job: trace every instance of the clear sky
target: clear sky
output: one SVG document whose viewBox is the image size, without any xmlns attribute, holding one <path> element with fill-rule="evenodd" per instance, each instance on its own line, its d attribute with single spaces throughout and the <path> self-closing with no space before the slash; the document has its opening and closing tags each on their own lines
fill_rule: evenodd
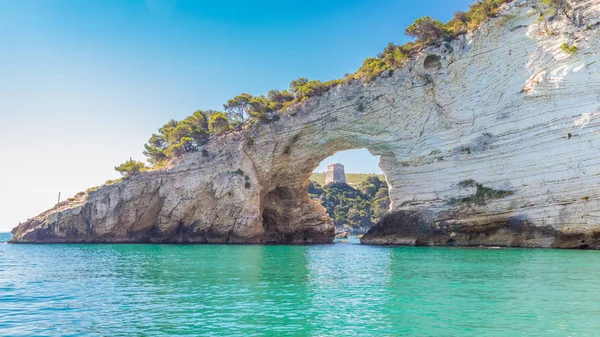
<svg viewBox="0 0 600 337">
<path fill-rule="evenodd" d="M 380 52 L 388 42 L 405 43 L 404 29 L 418 17 L 428 15 L 447 21 L 458 10 L 466 10 L 472 0 L 432 0 L 412 1 L 390 0 L 310 0 L 298 1 L 266 0 L 197 0 L 0 0 L 0 140 L 2 144 L 0 170 L 0 231 L 8 231 L 18 223 L 38 214 L 55 204 L 59 190 L 66 197 L 119 176 L 113 167 L 131 157 L 143 161 L 143 144 L 155 130 L 170 119 L 181 119 L 197 109 L 220 109 L 225 101 L 239 93 L 266 94 L 269 89 L 286 89 L 291 80 L 301 77 L 324 80 L 339 78 L 358 69 L 364 59 Z M 347 172 L 378 172 L 377 159 L 364 150 L 346 153 L 322 163 L 343 162 Z"/>
</svg>

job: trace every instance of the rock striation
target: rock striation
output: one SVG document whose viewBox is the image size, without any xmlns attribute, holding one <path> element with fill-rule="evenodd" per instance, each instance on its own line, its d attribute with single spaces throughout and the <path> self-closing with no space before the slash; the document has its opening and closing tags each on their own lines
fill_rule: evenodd
<svg viewBox="0 0 600 337">
<path fill-rule="evenodd" d="M 334 226 L 322 207 L 309 199 L 307 192 L 308 177 L 322 160 L 342 150 L 366 148 L 379 159 L 390 188 L 391 212 L 362 238 L 362 243 L 417 245 L 478 245 L 575 248 L 600 248 L 600 16 L 600 3 L 595 0 L 578 0 L 573 16 L 540 20 L 539 2 L 518 0 L 505 6 L 500 16 L 481 27 L 479 31 L 424 51 L 404 68 L 383 74 L 370 84 L 356 81 L 341 85 L 320 96 L 308 100 L 277 116 L 276 122 L 258 124 L 214 137 L 201 151 L 182 156 L 162 170 L 139 174 L 116 184 L 81 195 L 15 227 L 12 243 L 54 242 L 274 243 L 329 243 L 334 239 Z M 573 55 L 560 48 L 564 43 L 579 48 Z"/>
</svg>

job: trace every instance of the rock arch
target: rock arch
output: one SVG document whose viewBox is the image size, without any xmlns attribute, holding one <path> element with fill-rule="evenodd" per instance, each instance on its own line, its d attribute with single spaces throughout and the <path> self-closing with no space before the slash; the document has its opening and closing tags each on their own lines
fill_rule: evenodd
<svg viewBox="0 0 600 337">
<path fill-rule="evenodd" d="M 248 127 L 213 138 L 201 152 L 180 157 L 165 170 L 145 173 L 79 197 L 29 220 L 15 229 L 13 242 L 113 242 L 324 243 L 333 240 L 333 227 L 322 208 L 309 200 L 305 190 L 309 175 L 321 160 L 339 151 L 362 147 L 381 157 L 380 165 L 388 180 L 392 204 L 390 213 L 364 237 L 366 243 L 425 245 L 500 245 L 505 246 L 599 248 L 600 240 L 600 195 L 595 187 L 600 183 L 600 140 L 596 133 L 600 126 L 600 91 L 595 83 L 600 76 L 598 25 L 589 21 L 591 29 L 583 31 L 565 21 L 553 22 L 554 36 L 539 34 L 541 25 L 526 4 L 510 6 L 505 16 L 489 23 L 484 34 L 463 36 L 439 48 L 430 48 L 401 69 L 383 73 L 371 83 L 353 82 L 341 85 L 320 96 L 308 100 L 278 115 L 278 120 Z M 565 36 L 578 40 L 581 53 L 570 55 L 559 52 Z M 579 7 L 585 18 L 598 18 L 600 6 L 589 0 Z"/>
<path fill-rule="evenodd" d="M 265 242 L 291 242 L 298 243 L 331 242 L 333 237 L 334 228 L 323 207 L 309 199 L 307 192 L 309 177 L 323 160 L 339 152 L 352 149 L 366 148 L 370 150 L 372 154 L 381 156 L 380 164 L 385 166 L 384 162 L 396 162 L 394 155 L 384 144 L 377 144 L 369 137 L 356 138 L 351 136 L 340 134 L 339 139 L 335 134 L 339 131 L 329 130 L 330 139 L 317 140 L 313 137 L 319 133 L 308 133 L 306 137 L 299 137 L 282 154 L 285 158 L 277 160 L 283 167 L 267 173 L 269 185 L 265 187 L 261 201 L 262 224 L 265 231 Z"/>
</svg>

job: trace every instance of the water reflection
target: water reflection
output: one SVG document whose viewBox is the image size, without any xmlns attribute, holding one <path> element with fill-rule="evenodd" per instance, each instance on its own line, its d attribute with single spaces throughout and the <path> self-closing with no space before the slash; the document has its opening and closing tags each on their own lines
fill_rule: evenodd
<svg viewBox="0 0 600 337">
<path fill-rule="evenodd" d="M 208 246 L 134 245 L 0 245 L 0 334 L 14 336 L 49 335 L 148 335 L 272 336 L 293 335 L 309 336 L 468 335 L 503 336 L 509 335 L 580 336 L 595 335 L 600 325 L 600 252 L 502 249 L 386 248 L 341 244 L 320 246 Z"/>
<path fill-rule="evenodd" d="M 390 250 L 385 248 L 368 247 L 342 244 L 342 245 L 311 247 L 308 253 L 310 275 L 311 305 L 311 319 L 310 323 L 312 335 L 318 336 L 325 335 L 331 335 L 332 330 L 345 335 L 360 335 L 365 326 L 374 326 L 381 327 L 390 324 L 388 313 L 381 309 L 381 304 L 389 296 L 388 292 L 390 277 Z M 341 310 L 341 308 L 352 308 L 352 310 Z"/>
</svg>

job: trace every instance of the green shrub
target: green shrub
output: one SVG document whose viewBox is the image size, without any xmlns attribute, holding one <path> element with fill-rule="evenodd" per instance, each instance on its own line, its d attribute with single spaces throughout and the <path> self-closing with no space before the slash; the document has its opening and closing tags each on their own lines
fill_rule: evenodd
<svg viewBox="0 0 600 337">
<path fill-rule="evenodd" d="M 452 204 L 460 203 L 461 204 L 469 204 L 473 203 L 479 205 L 483 205 L 489 200 L 496 199 L 500 199 L 509 196 L 514 195 L 512 191 L 501 190 L 497 190 L 487 187 L 486 187 L 481 184 L 477 183 L 473 180 L 469 179 L 459 183 L 458 186 L 462 188 L 471 187 L 475 186 L 476 190 L 475 194 L 458 200 L 453 198 L 450 202 Z"/>
<path fill-rule="evenodd" d="M 434 19 L 428 16 L 426 16 L 418 19 L 405 30 L 405 34 L 411 37 L 415 37 L 419 43 L 423 46 L 436 44 L 440 42 L 444 36 L 448 35 L 448 33 L 441 21 Z"/>
<path fill-rule="evenodd" d="M 126 178 L 130 177 L 134 175 L 147 170 L 145 163 L 137 161 L 131 159 L 127 161 L 116 167 L 115 168 L 116 172 L 117 171 Z"/>
<path fill-rule="evenodd" d="M 565 43 L 563 43 L 560 47 L 562 51 L 570 55 L 572 55 L 578 52 L 579 50 L 580 49 L 576 46 L 575 45 L 569 46 L 569 44 Z"/>
<path fill-rule="evenodd" d="M 106 181 L 104 185 L 106 186 L 110 186 L 111 185 L 122 181 L 124 179 L 122 178 L 118 178 L 120 179 L 108 180 Z"/>
<path fill-rule="evenodd" d="M 561 14 L 565 15 L 569 20 L 572 16 L 573 9 L 571 5 L 568 0 L 542 0 L 543 4 L 550 8 L 547 15 L 552 16 L 556 14 L 561 15 Z"/>
<path fill-rule="evenodd" d="M 255 121 L 261 121 L 268 120 L 267 113 L 274 111 L 274 106 L 268 98 L 264 96 L 258 96 L 253 98 L 250 102 L 250 108 L 248 112 L 251 118 Z"/>
<path fill-rule="evenodd" d="M 294 93 L 295 97 L 295 101 L 303 101 L 311 97 L 320 95 L 326 92 L 339 84 L 343 83 L 343 80 L 334 80 L 323 82 L 316 80 L 310 80 L 310 81 L 306 78 L 302 78 L 295 80 L 290 83 L 290 91 Z"/>
<path fill-rule="evenodd" d="M 84 192 L 87 194 L 91 193 L 92 192 L 96 191 L 102 187 L 103 186 L 96 186 L 94 187 L 89 188 Z"/>
<path fill-rule="evenodd" d="M 423 81 L 425 85 L 429 85 L 434 83 L 432 76 L 428 74 L 425 73 L 417 75 L 418 79 L 419 78 Z"/>
<path fill-rule="evenodd" d="M 197 151 L 198 147 L 206 143 L 209 139 L 208 120 L 208 115 L 215 113 L 212 111 L 205 111 L 197 110 L 190 116 L 181 121 L 171 120 L 158 130 L 158 134 L 153 134 L 152 136 L 144 146 L 145 147 L 144 154 L 150 163 L 155 165 L 167 161 L 177 155 L 184 153 Z"/>
<path fill-rule="evenodd" d="M 447 34 L 452 38 L 476 29 L 482 24 L 488 21 L 492 18 L 497 17 L 501 6 L 512 1 L 513 0 L 480 0 L 470 6 L 468 12 L 457 12 L 452 19 L 443 26 Z"/>
<path fill-rule="evenodd" d="M 294 99 L 294 94 L 287 90 L 280 91 L 278 90 L 270 90 L 267 96 L 269 100 L 273 102 L 282 106 L 289 102 L 293 101 Z"/>
<path fill-rule="evenodd" d="M 462 188 L 464 188 L 476 186 L 476 182 L 474 180 L 470 179 L 466 180 L 459 182 L 458 186 Z"/>
<path fill-rule="evenodd" d="M 211 133 L 218 133 L 230 130 L 231 128 L 231 124 L 225 113 L 219 112 L 218 113 L 214 113 L 210 116 L 208 125 Z"/>
</svg>

